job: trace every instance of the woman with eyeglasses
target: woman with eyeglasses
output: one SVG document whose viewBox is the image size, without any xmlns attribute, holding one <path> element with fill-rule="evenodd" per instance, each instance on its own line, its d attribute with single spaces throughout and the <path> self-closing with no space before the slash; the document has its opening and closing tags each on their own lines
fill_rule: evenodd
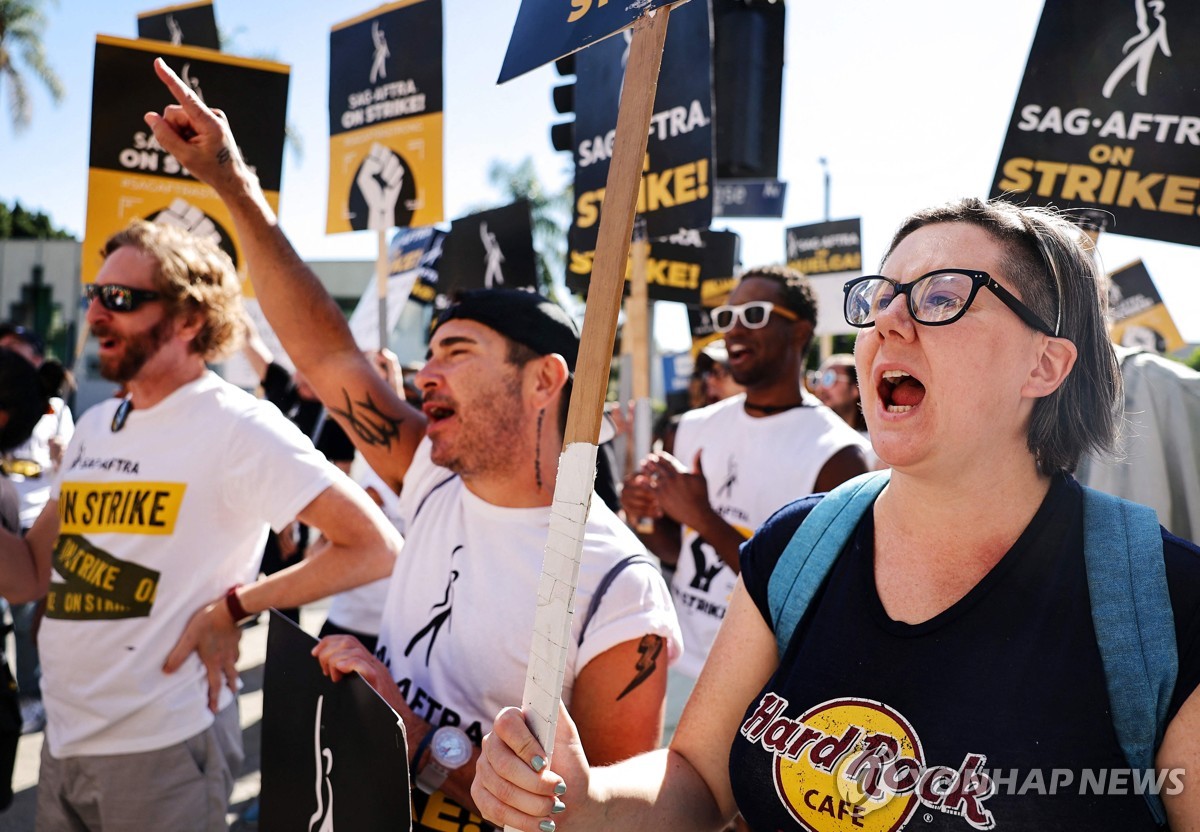
<svg viewBox="0 0 1200 832">
<path fill-rule="evenodd" d="M 1069 222 L 1051 211 L 969 199 L 914 214 L 900 225 L 878 274 L 846 284 L 845 317 L 860 330 L 854 355 L 875 452 L 892 468 L 889 478 L 856 483 L 869 498 L 851 511 L 842 497 L 828 498 L 845 516 L 824 572 L 806 571 L 805 558 L 819 559 L 823 537 L 803 520 L 823 502 L 819 496 L 795 502 L 772 517 L 742 549 L 742 572 L 716 643 L 669 748 L 607 767 L 589 767 L 566 716 L 560 720 L 550 763 L 515 708 L 502 712 L 485 740 L 473 794 L 487 817 L 526 830 L 721 829 L 739 811 L 754 830 L 1152 830 L 1165 819 L 1175 831 L 1200 829 L 1200 692 L 1200 549 L 1167 533 L 1130 503 L 1114 507 L 1070 477 L 1082 454 L 1110 447 L 1121 397 L 1120 376 L 1106 332 L 1091 246 Z"/>
</svg>

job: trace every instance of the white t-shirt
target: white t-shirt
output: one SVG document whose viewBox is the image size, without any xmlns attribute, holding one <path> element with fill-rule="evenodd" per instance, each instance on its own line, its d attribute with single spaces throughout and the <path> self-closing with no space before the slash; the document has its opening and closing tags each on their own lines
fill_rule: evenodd
<svg viewBox="0 0 1200 832">
<path fill-rule="evenodd" d="M 195 653 L 172 675 L 161 669 L 193 613 L 235 584 L 254 580 L 268 527 L 281 529 L 328 487 L 343 477 L 276 408 L 207 373 L 146 410 L 131 410 L 122 430 L 111 430 L 119 400 L 108 400 L 89 409 L 80 419 L 54 488 L 61 523 L 46 614 L 39 637 L 49 748 L 55 757 L 133 753 L 164 748 L 205 730 L 211 723 L 204 667 Z M 232 695 L 224 688 L 220 704 L 227 705 Z"/>
<path fill-rule="evenodd" d="M 341 628 L 368 635 L 378 635 L 390 580 L 390 576 L 338 593 L 330 598 L 327 620 Z M 381 509 L 386 517 L 403 536 L 405 529 L 398 513 L 398 496 L 368 464 L 360 453 L 356 453 L 350 471 L 351 478 L 364 489 L 371 489 L 378 494 L 382 502 Z"/>
<path fill-rule="evenodd" d="M 706 478 L 710 505 L 723 519 L 747 537 L 779 508 L 812 492 L 818 474 L 832 456 L 848 446 L 871 448 L 842 418 L 807 393 L 802 394 L 807 405 L 757 419 L 748 415 L 743 407 L 744 393 L 682 415 L 675 440 L 674 455 L 691 470 L 697 451 L 701 451 L 701 464 Z M 686 652 L 675 669 L 694 678 L 700 674 L 726 610 L 738 576 L 694 530 L 685 526 L 671 587 L 685 640 Z"/>
<path fill-rule="evenodd" d="M 550 507 L 508 508 L 491 505 L 471 493 L 456 475 L 431 463 L 429 441 L 423 439 L 405 479 L 400 508 L 407 530 L 405 549 L 396 562 L 387 599 L 378 651 L 416 715 L 434 725 L 459 724 L 478 745 L 500 708 L 521 702 L 532 638 L 538 586 L 549 525 Z M 663 659 L 673 660 L 682 650 L 678 625 L 666 584 L 657 569 L 643 564 L 626 567 L 606 591 L 579 647 L 581 623 L 597 585 L 616 562 L 645 548 L 601 500 L 593 494 L 586 532 L 563 695 L 569 704 L 577 673 L 592 659 L 616 645 L 653 633 L 667 639 Z"/>
<path fill-rule="evenodd" d="M 50 497 L 54 473 L 50 449 L 50 440 L 57 436 L 69 443 L 74 431 L 74 423 L 70 409 L 61 398 L 54 397 L 49 400 L 51 412 L 44 414 L 36 424 L 30 437 L 26 442 L 10 451 L 6 456 L 15 460 L 28 460 L 36 463 L 42 468 L 39 475 L 30 477 L 14 474 L 10 478 L 20 498 L 20 520 L 22 528 L 27 529 L 31 527 Z"/>
</svg>

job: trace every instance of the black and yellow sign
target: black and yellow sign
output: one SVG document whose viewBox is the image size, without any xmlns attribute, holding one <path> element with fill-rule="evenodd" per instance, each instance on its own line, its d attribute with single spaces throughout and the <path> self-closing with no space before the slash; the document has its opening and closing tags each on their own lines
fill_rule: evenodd
<svg viewBox="0 0 1200 832">
<path fill-rule="evenodd" d="M 808 276 L 846 272 L 861 272 L 862 266 L 861 241 L 861 218 L 855 218 L 786 228 L 785 241 L 788 267 Z"/>
<path fill-rule="evenodd" d="M 437 228 L 425 227 L 402 229 L 393 236 L 389 246 L 389 277 L 416 270 L 418 275 L 410 294 L 411 299 L 426 305 L 433 303 L 438 294 L 440 262 L 447 233 Z"/>
<path fill-rule="evenodd" d="M 336 25 L 331 31 L 329 99 L 330 151 L 327 233 L 430 225 L 443 220 L 443 32 L 441 0 L 400 0 L 376 11 Z"/>
<path fill-rule="evenodd" d="M 1110 336 L 1113 342 L 1128 347 L 1135 347 L 1162 354 L 1182 349 L 1186 344 L 1142 260 L 1137 260 L 1110 274 L 1109 296 L 1111 325 Z"/>
<path fill-rule="evenodd" d="M 108 620 L 149 616 L 156 594 L 160 573 L 141 565 L 123 560 L 93 545 L 83 537 L 63 531 L 57 538 L 52 565 L 62 580 L 51 582 L 46 603 L 46 614 L 49 618 L 80 620 Z"/>
<path fill-rule="evenodd" d="M 674 301 L 691 305 L 708 304 L 707 298 L 722 296 L 734 281 L 733 275 L 738 263 L 740 240 L 738 233 L 724 231 L 702 231 L 691 230 L 681 232 L 669 238 L 652 241 L 647 262 L 647 295 L 652 300 Z M 567 268 L 567 286 L 576 293 L 586 295 L 589 285 L 594 252 L 572 251 Z M 625 294 L 629 293 L 632 262 L 630 257 L 626 270 Z"/>
<path fill-rule="evenodd" d="M 1133 0 L 1057 0 L 1046 5 L 1036 33 L 991 190 L 992 197 L 1006 194 L 1033 204 L 1105 210 L 1114 216 L 1113 232 L 1193 245 L 1200 241 L 1200 96 L 1200 50 L 1191 47 L 1200 39 L 1200 4 Z M 962 128 L 965 142 L 970 140 L 970 126 Z"/>
<path fill-rule="evenodd" d="M 631 25 L 645 13 L 658 7 L 671 5 L 681 0 L 640 0 L 634 3 L 626 0 L 522 0 L 498 81 L 503 83 L 538 67 L 604 39 Z"/>
<path fill-rule="evenodd" d="M 711 69 L 711 24 L 708 2 L 693 2 L 673 12 L 666 39 L 636 212 L 645 219 L 648 238 L 659 239 L 685 229 L 706 229 L 711 223 L 713 207 L 714 144 Z M 569 234 L 571 272 L 577 272 L 582 256 L 595 250 L 616 125 L 624 68 L 630 45 L 625 33 L 585 50 L 576 57 L 577 78 L 576 89 L 574 221 Z"/>
<path fill-rule="evenodd" d="M 158 9 L 138 14 L 138 37 L 163 41 L 179 46 L 192 46 L 220 50 L 220 40 L 212 0 L 201 0 L 201 2 L 186 3 Z"/>
<path fill-rule="evenodd" d="M 160 56 L 208 105 L 225 110 L 247 163 L 255 170 L 271 207 L 278 212 L 289 68 L 281 64 L 226 55 L 210 50 L 98 36 L 95 53 L 86 228 L 81 267 L 84 282 L 93 281 L 102 264 L 101 251 L 106 239 L 138 218 L 178 225 L 219 242 L 244 276 L 244 262 L 228 210 L 210 187 L 197 181 L 176 159 L 161 148 L 142 118 L 147 111 L 160 111 L 173 100 L 152 69 L 153 59 Z"/>
</svg>

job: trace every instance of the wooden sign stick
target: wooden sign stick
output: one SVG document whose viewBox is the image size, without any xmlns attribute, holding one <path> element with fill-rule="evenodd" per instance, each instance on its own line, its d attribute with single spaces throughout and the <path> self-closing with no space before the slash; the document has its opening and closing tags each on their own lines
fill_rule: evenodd
<svg viewBox="0 0 1200 832">
<path fill-rule="evenodd" d="M 588 299 L 562 454 L 560 458 L 538 598 L 533 639 L 523 698 L 525 719 L 548 756 L 552 754 L 571 630 L 571 621 L 586 522 L 594 485 L 597 448 L 643 162 L 669 16 L 668 7 L 644 15 L 634 25 L 630 56 L 626 69 Z"/>
<path fill-rule="evenodd" d="M 379 350 L 386 350 L 389 345 L 388 309 L 389 279 L 389 265 L 387 236 L 387 228 L 382 228 L 377 231 L 378 239 L 378 245 L 376 267 L 376 277 L 379 321 L 378 325 L 379 337 Z"/>
<path fill-rule="evenodd" d="M 625 330 L 630 346 L 632 378 L 632 395 L 634 403 L 632 418 L 632 452 L 635 465 L 649 454 L 651 441 L 650 358 L 651 352 L 649 319 L 650 311 L 647 282 L 647 270 L 650 245 L 645 234 L 645 224 L 640 223 L 632 245 L 630 292 L 625 304 L 626 312 Z M 655 530 L 653 518 L 636 518 L 636 531 L 647 535 Z"/>
</svg>

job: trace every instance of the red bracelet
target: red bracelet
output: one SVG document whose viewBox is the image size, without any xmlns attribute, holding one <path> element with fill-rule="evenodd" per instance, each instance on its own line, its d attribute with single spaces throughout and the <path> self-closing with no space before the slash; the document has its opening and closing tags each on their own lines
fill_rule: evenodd
<svg viewBox="0 0 1200 832">
<path fill-rule="evenodd" d="M 225 604 L 235 624 L 239 626 L 255 616 L 247 612 L 241 602 L 238 596 L 237 591 L 243 584 L 235 584 L 227 590 L 225 597 Z"/>
</svg>

